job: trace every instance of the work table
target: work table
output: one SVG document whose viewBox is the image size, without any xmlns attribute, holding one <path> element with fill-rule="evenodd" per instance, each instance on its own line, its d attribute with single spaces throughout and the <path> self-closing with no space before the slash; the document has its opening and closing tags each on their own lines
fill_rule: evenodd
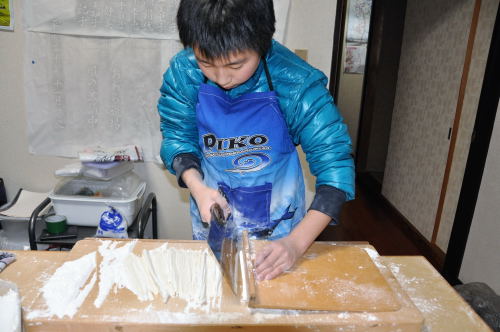
<svg viewBox="0 0 500 332">
<path fill-rule="evenodd" d="M 168 307 L 159 299 L 152 302 L 142 302 L 137 300 L 134 295 L 126 290 L 119 290 L 120 302 L 115 301 L 111 292 L 109 304 L 98 309 L 85 302 L 75 316 L 70 319 L 53 317 L 47 318 L 26 318 L 40 306 L 40 289 L 48 278 L 66 261 L 74 258 L 74 252 L 26 251 L 14 251 L 17 260 L 0 273 L 0 278 L 16 283 L 21 295 L 23 311 L 23 323 L 26 331 L 86 331 L 90 329 L 94 331 L 142 331 L 147 323 L 147 331 L 179 331 L 193 330 L 214 331 L 229 330 L 237 326 L 247 330 L 257 328 L 264 331 L 304 330 L 327 331 L 397 331 L 389 325 L 380 323 L 377 314 L 348 312 L 328 312 L 268 309 L 252 309 L 247 307 L 234 296 L 228 296 L 228 285 L 224 285 L 225 289 L 223 303 L 217 310 L 204 311 L 196 310 L 188 312 L 184 310 L 178 311 L 172 308 L 182 306 L 182 302 L 176 302 L 175 298 L 168 302 Z M 422 314 L 426 331 L 491 331 L 481 319 L 428 262 L 422 256 L 380 256 L 378 261 L 386 266 L 392 273 L 405 293 Z M 180 241 L 179 246 L 200 246 L 207 245 L 195 241 Z M 362 320 L 362 324 L 353 329 L 354 323 Z"/>
</svg>

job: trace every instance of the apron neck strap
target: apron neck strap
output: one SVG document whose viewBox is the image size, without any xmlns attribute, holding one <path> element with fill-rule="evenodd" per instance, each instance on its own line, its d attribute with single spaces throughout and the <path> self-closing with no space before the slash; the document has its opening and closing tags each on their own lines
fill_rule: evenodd
<svg viewBox="0 0 500 332">
<path fill-rule="evenodd" d="M 274 91 L 273 83 L 272 82 L 268 67 L 267 62 L 264 55 L 261 59 L 262 60 L 266 77 L 270 91 Z M 204 84 L 207 84 L 208 80 L 208 79 L 205 75 L 204 77 Z"/>
<path fill-rule="evenodd" d="M 273 83 L 272 82 L 268 67 L 267 62 L 264 55 L 263 57 L 262 55 L 262 59 L 265 72 L 268 84 L 270 91 L 274 91 Z"/>
</svg>

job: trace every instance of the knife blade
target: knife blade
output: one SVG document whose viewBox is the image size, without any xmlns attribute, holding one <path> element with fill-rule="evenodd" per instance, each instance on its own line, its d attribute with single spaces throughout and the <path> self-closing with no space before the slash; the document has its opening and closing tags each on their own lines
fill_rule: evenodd
<svg viewBox="0 0 500 332">
<path fill-rule="evenodd" d="M 209 232 L 207 241 L 212 251 L 220 264 L 223 275 L 231 287 L 235 295 L 237 295 L 237 281 L 235 277 L 238 258 L 237 254 L 238 246 L 238 238 L 237 229 L 231 214 L 226 218 L 219 204 L 216 203 L 212 205 L 210 210 L 211 214 L 211 220 L 209 228 Z"/>
<path fill-rule="evenodd" d="M 217 260 L 221 263 L 222 243 L 225 237 L 227 222 L 221 207 L 216 203 L 211 206 L 210 210 L 211 216 L 211 221 L 209 226 L 208 243 Z"/>
</svg>

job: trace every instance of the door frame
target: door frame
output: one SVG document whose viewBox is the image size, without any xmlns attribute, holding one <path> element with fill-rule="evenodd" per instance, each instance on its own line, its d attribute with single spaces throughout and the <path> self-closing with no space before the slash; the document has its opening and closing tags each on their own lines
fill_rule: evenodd
<svg viewBox="0 0 500 332">
<path fill-rule="evenodd" d="M 368 184 L 376 193 L 380 194 L 382 185 L 366 170 L 369 163 L 369 150 L 373 143 L 370 139 L 376 114 L 377 108 L 390 109 L 391 117 L 388 127 L 392 121 L 392 113 L 396 91 L 404 28 L 407 0 L 387 1 L 373 0 L 370 24 L 370 31 L 367 49 L 367 54 L 359 120 L 356 154 L 356 166 L 358 177 Z M 378 89 L 384 89 L 386 98 L 383 102 L 377 97 Z M 387 137 L 387 147 L 389 142 Z"/>
<path fill-rule="evenodd" d="M 334 99 L 335 104 L 338 104 L 338 95 L 340 75 L 341 66 L 342 62 L 343 38 L 345 30 L 346 14 L 347 0 L 337 0 L 335 22 L 333 39 L 332 58 L 330 74 L 330 79 L 329 90 L 332 95 Z"/>
</svg>

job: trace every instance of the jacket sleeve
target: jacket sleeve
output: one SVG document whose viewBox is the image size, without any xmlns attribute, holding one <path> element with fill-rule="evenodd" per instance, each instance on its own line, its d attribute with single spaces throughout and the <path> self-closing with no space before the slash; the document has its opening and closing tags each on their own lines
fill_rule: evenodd
<svg viewBox="0 0 500 332">
<path fill-rule="evenodd" d="M 337 221 L 339 212 L 343 202 L 354 198 L 354 165 L 351 142 L 347 129 L 342 117 L 334 104 L 333 99 L 326 87 L 327 79 L 320 71 L 314 71 L 302 87 L 301 92 L 296 97 L 294 104 L 294 114 L 291 125 L 291 133 L 296 144 L 301 144 L 302 148 L 305 153 L 311 172 L 316 178 L 316 196 L 310 208 L 324 212 Z"/>
<path fill-rule="evenodd" d="M 158 110 L 160 117 L 160 127 L 163 138 L 160 151 L 160 155 L 166 167 L 171 173 L 176 174 L 174 167 L 174 160 L 176 156 L 189 154 L 195 159 L 200 159 L 200 154 L 198 144 L 198 134 L 196 124 L 196 114 L 195 110 L 196 100 L 193 92 L 193 81 L 188 72 L 180 63 L 177 56 L 170 61 L 170 66 L 163 77 L 163 83 L 160 89 L 161 94 L 158 104 Z"/>
</svg>

